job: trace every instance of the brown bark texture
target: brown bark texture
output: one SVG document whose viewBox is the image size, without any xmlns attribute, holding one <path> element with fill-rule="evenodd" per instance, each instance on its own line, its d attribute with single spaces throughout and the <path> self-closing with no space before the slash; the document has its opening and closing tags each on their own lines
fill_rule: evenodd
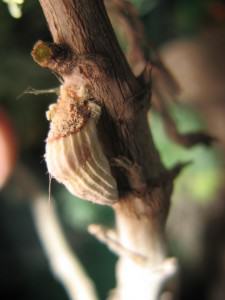
<svg viewBox="0 0 225 300">
<path fill-rule="evenodd" d="M 170 203 L 174 174 L 164 168 L 152 139 L 147 115 L 150 108 L 149 98 L 151 93 L 150 71 L 147 67 L 139 77 L 134 76 L 119 46 L 108 17 L 102 0 L 39 0 L 53 38 L 53 43 L 47 45 L 46 51 L 51 51 L 46 62 L 37 57 L 37 53 L 33 52 L 33 57 L 42 67 L 47 67 L 57 73 L 64 81 L 72 83 L 83 81 L 88 85 L 92 96 L 102 106 L 102 112 L 98 125 L 98 133 L 113 174 L 117 182 L 119 195 L 118 201 L 112 205 L 116 216 L 116 243 L 120 245 L 123 252 L 117 253 L 120 257 L 117 269 L 117 278 L 118 282 L 117 291 L 113 294 L 112 299 L 154 299 L 151 295 L 149 280 L 151 273 L 146 272 L 149 268 L 160 266 L 166 257 L 164 229 Z M 146 262 L 144 266 L 132 259 L 130 254 L 126 256 L 126 252 L 145 258 Z M 128 272 L 133 272 L 128 279 L 124 278 Z M 142 286 L 147 277 L 146 285 Z M 146 296 L 136 298 L 142 294 Z M 132 282 L 136 282 L 136 288 Z"/>
</svg>

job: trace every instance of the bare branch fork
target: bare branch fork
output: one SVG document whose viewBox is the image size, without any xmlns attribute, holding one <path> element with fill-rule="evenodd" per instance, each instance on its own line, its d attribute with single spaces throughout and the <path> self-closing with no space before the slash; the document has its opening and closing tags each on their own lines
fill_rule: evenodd
<svg viewBox="0 0 225 300">
<path fill-rule="evenodd" d="M 55 72 L 69 85 L 79 85 L 87 87 L 90 95 L 101 107 L 101 114 L 98 123 L 98 135 L 108 161 L 112 162 L 110 167 L 118 188 L 118 200 L 110 204 L 115 211 L 116 221 L 115 235 L 113 239 L 112 233 L 95 227 L 91 231 L 119 255 L 116 273 L 117 279 L 117 286 L 112 298 L 119 300 L 156 299 L 162 291 L 162 287 L 166 289 L 168 281 L 176 275 L 177 267 L 173 260 L 168 262 L 164 229 L 169 209 L 174 176 L 173 172 L 167 171 L 162 164 L 151 137 L 147 116 L 150 104 L 149 67 L 145 71 L 142 77 L 136 78 L 130 69 L 116 39 L 110 23 L 102 0 L 39 0 L 54 41 L 53 43 L 46 43 L 39 41 L 34 47 L 32 53 L 34 60 L 43 67 L 47 67 Z"/>
</svg>

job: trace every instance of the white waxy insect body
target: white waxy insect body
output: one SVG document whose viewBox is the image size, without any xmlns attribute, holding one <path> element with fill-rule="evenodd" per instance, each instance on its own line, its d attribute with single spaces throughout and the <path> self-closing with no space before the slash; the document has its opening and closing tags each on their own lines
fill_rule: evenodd
<svg viewBox="0 0 225 300">
<path fill-rule="evenodd" d="M 117 185 L 115 180 L 111 173 L 110 165 L 103 151 L 101 143 L 99 139 L 96 125 L 100 114 L 100 107 L 96 104 L 89 104 L 79 96 L 79 102 L 75 96 L 68 95 L 63 88 L 62 93 L 56 105 L 50 107 L 50 113 L 47 114 L 51 120 L 50 129 L 46 144 L 46 152 L 45 157 L 49 173 L 58 181 L 64 184 L 72 194 L 81 198 L 101 204 L 106 204 L 110 205 L 117 201 L 118 198 Z"/>
</svg>

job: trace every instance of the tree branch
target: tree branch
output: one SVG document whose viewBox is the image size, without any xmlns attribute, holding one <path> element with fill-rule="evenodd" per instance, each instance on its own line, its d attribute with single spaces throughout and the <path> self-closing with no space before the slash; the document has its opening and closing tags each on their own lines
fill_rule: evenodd
<svg viewBox="0 0 225 300">
<path fill-rule="evenodd" d="M 98 134 L 106 156 L 109 162 L 116 161 L 117 163 L 111 164 L 111 171 L 117 182 L 119 198 L 116 204 L 112 204 L 116 217 L 116 227 L 120 249 L 128 249 L 132 253 L 137 253 L 146 258 L 150 263 L 144 268 L 128 256 L 120 256 L 117 271 L 117 295 L 119 300 L 128 300 L 138 299 L 147 300 L 152 299 L 151 278 L 149 274 L 151 268 L 161 265 L 167 255 L 164 231 L 165 224 L 170 204 L 170 197 L 173 185 L 172 176 L 167 175 L 154 145 L 149 128 L 147 113 L 150 105 L 149 101 L 150 87 L 136 78 L 131 71 L 119 46 L 104 7 L 102 0 L 39 0 L 47 20 L 54 42 L 54 49 L 65 47 L 73 54 L 68 56 L 56 55 L 57 51 L 52 51 L 52 45 L 44 44 L 47 62 L 43 65 L 36 54 L 40 53 L 36 47 L 33 52 L 34 59 L 43 66 L 50 68 L 59 73 L 64 82 L 63 88 L 72 87 L 78 91 L 78 86 L 87 87 L 91 97 L 101 105 L 101 116 L 98 123 Z M 161 286 L 161 280 L 156 280 L 154 292 Z M 123 157 L 122 165 L 117 162 Z"/>
<path fill-rule="evenodd" d="M 111 229 L 106 228 L 100 225 L 93 224 L 88 227 L 89 234 L 90 233 L 95 236 L 98 240 L 107 245 L 110 250 L 119 256 L 126 256 L 138 263 L 142 264 L 146 263 L 147 259 L 147 258 L 142 256 L 137 253 L 134 253 L 125 248 L 119 243 L 117 235 L 115 231 Z"/>
<path fill-rule="evenodd" d="M 22 196 L 26 193 L 25 198 L 30 197 L 31 209 L 35 226 L 42 246 L 51 268 L 52 272 L 59 281 L 64 287 L 66 292 L 71 300 L 96 300 L 98 299 L 94 284 L 93 283 L 86 273 L 78 259 L 70 247 L 65 237 L 58 218 L 54 205 L 54 198 L 50 204 L 47 193 L 43 192 L 39 184 L 27 168 L 22 165 L 18 165 L 15 174 L 15 179 Z"/>
<path fill-rule="evenodd" d="M 33 200 L 32 205 L 32 210 L 35 226 L 39 236 L 41 243 L 49 262 L 52 272 L 55 276 L 63 285 L 71 300 L 96 300 L 98 299 L 93 282 L 89 279 L 82 266 L 65 239 L 64 234 L 58 220 L 53 204 L 48 202 L 48 197 L 44 195 Z"/>
</svg>

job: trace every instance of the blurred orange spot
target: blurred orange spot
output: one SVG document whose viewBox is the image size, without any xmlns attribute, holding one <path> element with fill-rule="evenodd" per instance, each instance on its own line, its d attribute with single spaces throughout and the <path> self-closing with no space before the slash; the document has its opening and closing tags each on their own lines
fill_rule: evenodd
<svg viewBox="0 0 225 300">
<path fill-rule="evenodd" d="M 15 165 L 17 153 L 17 148 L 16 135 L 11 122 L 9 118 L 5 112 L 1 109 L 0 110 L 0 188 L 2 188 L 6 182 L 12 172 Z"/>
</svg>

